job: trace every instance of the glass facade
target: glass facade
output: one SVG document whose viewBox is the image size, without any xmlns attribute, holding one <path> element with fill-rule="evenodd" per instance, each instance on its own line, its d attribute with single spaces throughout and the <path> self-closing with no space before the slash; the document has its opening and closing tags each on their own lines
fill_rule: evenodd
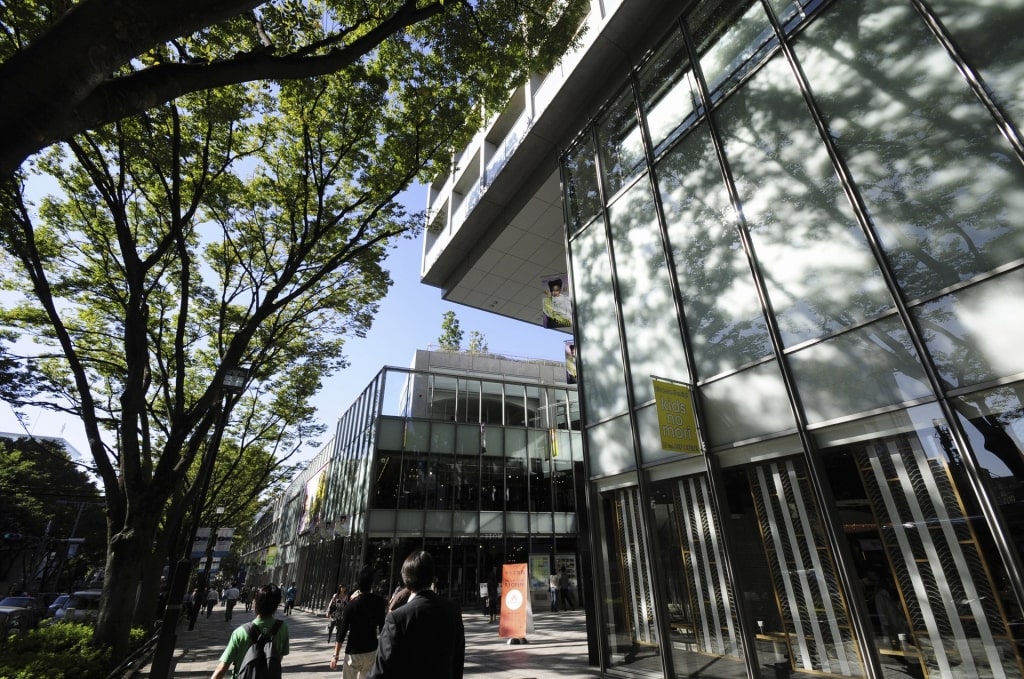
<svg viewBox="0 0 1024 679">
<path fill-rule="evenodd" d="M 424 369 L 385 368 L 338 420 L 333 439 L 289 485 L 278 505 L 261 518 L 245 561 L 250 581 L 296 581 L 300 591 L 299 608 L 323 609 L 339 583 L 352 583 L 363 563 L 377 567 L 379 589 L 389 595 L 399 582 L 401 562 L 413 549 L 428 549 L 436 560 L 440 590 L 461 601 L 467 611 L 479 610 L 480 588 L 491 568 L 530 561 L 534 578 L 534 604 L 538 611 L 548 607 L 547 572 L 558 559 L 569 559 L 574 576 L 580 550 L 576 494 L 585 487 L 577 387 L 565 384 L 565 364 L 538 360 L 527 370 L 519 360 L 495 359 L 491 376 L 479 367 L 469 371 L 472 356 L 440 352 L 417 352 L 428 358 Z M 432 368 L 434 362 L 453 364 L 445 371 Z M 530 381 L 506 376 L 534 374 Z"/>
<path fill-rule="evenodd" d="M 575 335 L 594 554 L 594 625 L 602 670 L 610 676 L 729 677 L 1024 677 L 1024 353 L 1024 88 L 1024 0 L 996 3 L 920 2 L 916 0 L 723 0 L 693 3 L 658 40 L 562 153 L 561 174 L 569 259 L 576 295 Z M 687 456 L 662 449 L 652 376 L 692 386 L 702 453 Z M 542 494 L 557 509 L 559 476 L 534 470 L 529 441 L 504 461 L 522 460 L 528 487 L 545 477 Z"/>
</svg>

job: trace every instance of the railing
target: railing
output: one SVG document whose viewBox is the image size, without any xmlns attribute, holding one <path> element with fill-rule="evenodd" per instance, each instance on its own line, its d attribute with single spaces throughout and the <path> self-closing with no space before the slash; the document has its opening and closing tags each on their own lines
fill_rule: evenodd
<svg viewBox="0 0 1024 679">
<path fill-rule="evenodd" d="M 107 679 L 130 679 L 136 676 L 140 668 L 144 666 L 151 658 L 156 646 L 159 636 L 159 624 L 152 637 L 145 641 L 142 646 L 130 655 L 121 663 L 108 675 Z"/>
</svg>

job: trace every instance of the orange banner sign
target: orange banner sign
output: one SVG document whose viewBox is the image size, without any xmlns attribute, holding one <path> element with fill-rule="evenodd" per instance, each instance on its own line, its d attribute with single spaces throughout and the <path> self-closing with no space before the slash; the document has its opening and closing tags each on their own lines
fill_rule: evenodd
<svg viewBox="0 0 1024 679">
<path fill-rule="evenodd" d="M 528 566 L 525 562 L 521 564 L 504 564 L 502 571 L 502 592 L 499 628 L 499 637 L 517 639 L 526 637 L 527 632 L 530 590 L 528 580 Z"/>
</svg>

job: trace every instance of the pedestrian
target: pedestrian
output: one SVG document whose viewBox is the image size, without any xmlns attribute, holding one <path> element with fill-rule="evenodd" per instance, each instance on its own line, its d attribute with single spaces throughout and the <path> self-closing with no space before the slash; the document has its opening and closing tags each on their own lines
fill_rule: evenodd
<svg viewBox="0 0 1024 679">
<path fill-rule="evenodd" d="M 213 609 L 219 600 L 219 596 L 217 590 L 211 587 L 207 591 L 205 599 L 206 611 L 206 618 L 210 617 Z"/>
<path fill-rule="evenodd" d="M 490 616 L 490 623 L 495 623 L 498 612 L 497 571 L 496 567 L 492 567 L 491 571 L 488 577 L 487 584 L 487 590 L 488 608 Z"/>
<path fill-rule="evenodd" d="M 326 615 L 328 617 L 327 634 L 327 639 L 329 643 L 334 630 L 340 621 L 343 610 L 346 605 L 349 601 L 349 597 L 346 585 L 340 585 L 328 604 Z"/>
<path fill-rule="evenodd" d="M 196 622 L 203 604 L 200 591 L 197 586 L 186 598 L 186 611 L 188 619 L 188 631 L 194 630 Z"/>
<path fill-rule="evenodd" d="M 272 583 L 257 589 L 254 598 L 254 606 L 256 614 L 253 624 L 258 633 L 268 635 L 276 628 L 272 635 L 274 652 L 279 658 L 289 654 L 289 634 L 287 624 L 275 618 L 274 614 L 281 601 L 281 590 Z M 232 677 L 237 676 L 246 653 L 253 642 L 249 625 L 241 625 L 234 630 L 219 660 L 219 664 L 211 676 L 211 679 L 222 679 L 230 666 L 234 667 Z"/>
<path fill-rule="evenodd" d="M 347 637 L 343 668 L 343 679 L 365 679 L 376 659 L 379 630 L 383 629 L 386 613 L 386 602 L 382 597 L 372 591 L 374 571 L 372 567 L 366 565 L 359 573 L 356 588 L 347 604 L 341 607 L 341 614 L 333 656 L 330 665 L 331 670 L 336 670 L 343 643 Z"/>
<path fill-rule="evenodd" d="M 568 609 L 575 610 L 575 603 L 572 601 L 570 593 L 570 580 L 568 575 L 564 566 L 562 566 L 559 572 L 558 598 L 560 602 L 562 612 Z"/>
<path fill-rule="evenodd" d="M 408 602 L 388 613 L 381 633 L 375 662 L 367 677 L 371 679 L 405 679 L 409 677 L 428 677 L 432 679 L 463 679 L 465 653 L 465 632 L 460 608 L 456 602 L 442 597 L 429 589 L 434 573 L 434 561 L 427 551 L 416 551 L 404 561 L 401 572 L 404 585 L 411 593 Z"/>
<path fill-rule="evenodd" d="M 251 610 L 252 593 L 250 586 L 246 585 L 241 588 L 240 594 L 240 600 L 244 605 L 247 612 Z"/>
<path fill-rule="evenodd" d="M 405 604 L 409 600 L 411 593 L 409 589 L 405 587 L 398 587 L 389 600 L 387 606 L 387 611 L 389 612 L 396 609 Z"/>
<path fill-rule="evenodd" d="M 560 587 L 561 578 L 558 572 L 552 572 L 549 577 L 549 587 L 551 611 L 555 613 L 558 609 L 558 598 Z"/>
<path fill-rule="evenodd" d="M 286 616 L 290 616 L 297 597 L 297 588 L 294 580 L 287 589 L 285 593 L 285 603 L 284 612 Z"/>
<path fill-rule="evenodd" d="M 233 609 L 236 604 L 239 597 L 239 590 L 235 587 L 234 583 L 231 583 L 224 593 L 225 605 L 225 622 L 229 622 L 232 617 L 232 613 Z"/>
</svg>

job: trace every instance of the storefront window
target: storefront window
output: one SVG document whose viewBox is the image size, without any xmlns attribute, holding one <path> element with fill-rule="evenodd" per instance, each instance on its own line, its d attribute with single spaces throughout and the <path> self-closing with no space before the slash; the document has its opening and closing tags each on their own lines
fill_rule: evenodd
<svg viewBox="0 0 1024 679">
<path fill-rule="evenodd" d="M 665 612 L 669 629 L 676 677 L 705 676 L 722 677 L 743 675 L 742 645 L 733 590 L 726 573 L 726 557 L 721 539 L 721 528 L 713 510 L 713 504 L 706 476 L 695 476 L 655 482 L 650 485 L 652 531 L 657 537 L 658 545 L 656 550 L 665 579 Z M 722 667 L 707 673 L 708 655 L 719 657 Z"/>
<path fill-rule="evenodd" d="M 650 561 L 651 545 L 643 516 L 644 510 L 638 488 L 633 487 L 601 493 L 601 522 L 607 558 L 600 602 L 608 636 L 606 640 L 607 664 L 611 667 L 626 667 L 635 670 L 657 673 L 662 671 L 661 646 L 655 623 L 653 577 Z"/>
<path fill-rule="evenodd" d="M 730 555 L 744 588 L 742 595 L 745 611 L 756 629 L 758 664 L 776 669 L 776 675 L 809 677 L 819 673 L 847 677 L 863 677 L 865 673 L 860 651 L 855 641 L 848 604 L 840 588 L 837 568 L 807 468 L 801 456 L 779 458 L 730 470 L 725 475 L 729 517 L 726 526 L 736 553 Z"/>
<path fill-rule="evenodd" d="M 880 662 L 893 673 L 910 666 L 920 676 L 941 677 L 1020 676 L 1021 654 L 1010 630 L 1016 602 L 1007 602 L 1005 570 L 992 545 L 990 530 L 981 515 L 963 464 L 964 452 L 957 449 L 937 406 L 929 405 L 820 432 L 821 442 L 837 441 L 820 453 L 838 508 L 843 534 L 853 558 L 861 597 Z"/>
</svg>

